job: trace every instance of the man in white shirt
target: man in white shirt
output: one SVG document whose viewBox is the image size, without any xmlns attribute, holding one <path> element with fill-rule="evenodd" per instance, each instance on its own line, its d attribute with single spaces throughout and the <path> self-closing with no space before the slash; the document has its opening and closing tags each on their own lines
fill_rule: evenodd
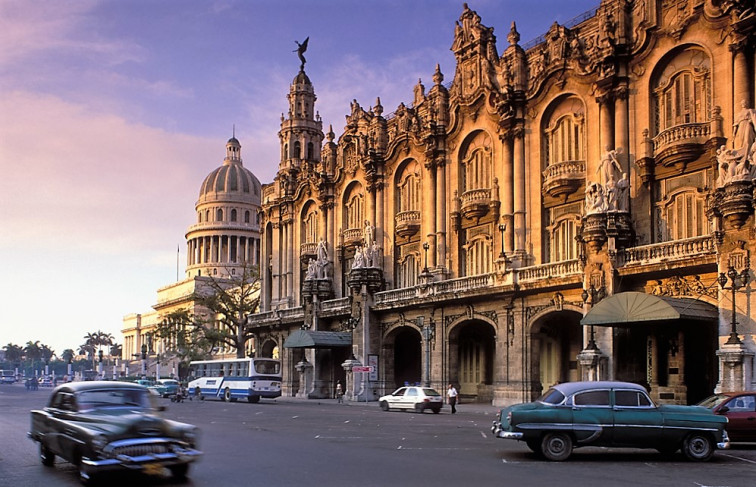
<svg viewBox="0 0 756 487">
<path fill-rule="evenodd" d="M 451 413 L 454 414 L 456 413 L 456 406 L 458 393 L 453 384 L 450 383 L 448 387 L 447 392 L 448 402 L 451 408 Z"/>
</svg>

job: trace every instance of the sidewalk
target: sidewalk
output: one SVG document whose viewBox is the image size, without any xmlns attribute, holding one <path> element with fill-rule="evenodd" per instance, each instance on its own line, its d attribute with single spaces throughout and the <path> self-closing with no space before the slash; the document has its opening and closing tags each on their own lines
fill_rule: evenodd
<svg viewBox="0 0 756 487">
<path fill-rule="evenodd" d="M 286 402 L 302 404 L 325 405 L 330 405 L 334 407 L 372 407 L 379 411 L 378 401 L 360 402 L 344 400 L 344 403 L 338 403 L 336 399 L 311 399 L 295 397 L 286 397 L 282 396 L 275 399 L 276 402 Z M 457 415 L 476 414 L 489 415 L 493 421 L 502 408 L 486 403 L 474 403 L 458 402 L 456 406 L 457 410 Z M 450 414 L 450 409 L 448 404 L 444 404 L 440 414 Z"/>
</svg>

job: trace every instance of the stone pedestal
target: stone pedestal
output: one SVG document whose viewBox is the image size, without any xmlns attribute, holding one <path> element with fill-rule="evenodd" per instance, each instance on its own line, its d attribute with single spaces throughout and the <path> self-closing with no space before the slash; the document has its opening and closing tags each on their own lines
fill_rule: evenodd
<svg viewBox="0 0 756 487">
<path fill-rule="evenodd" d="M 299 385 L 300 385 L 299 389 L 296 394 L 296 397 L 304 398 L 308 398 L 309 393 L 312 389 L 313 381 L 313 366 L 306 358 L 299 362 L 294 366 L 300 375 Z"/>
<path fill-rule="evenodd" d="M 599 348 L 586 348 L 577 355 L 577 357 L 581 370 L 581 380 L 586 381 L 591 381 L 608 380 L 607 366 L 608 358 Z"/>
<path fill-rule="evenodd" d="M 719 381 L 715 389 L 715 393 L 737 391 L 750 390 L 752 386 L 753 376 L 753 365 L 754 353 L 750 351 L 741 343 L 735 344 L 723 344 L 720 349 L 716 352 L 720 362 L 719 371 Z"/>
</svg>

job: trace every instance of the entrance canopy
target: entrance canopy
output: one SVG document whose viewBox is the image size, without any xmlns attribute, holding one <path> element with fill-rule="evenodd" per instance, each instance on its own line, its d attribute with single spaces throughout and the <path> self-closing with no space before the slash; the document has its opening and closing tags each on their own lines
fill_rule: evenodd
<svg viewBox="0 0 756 487">
<path fill-rule="evenodd" d="M 328 348 L 351 347 L 352 343 L 352 335 L 348 332 L 297 330 L 290 335 L 285 341 L 284 348 Z"/>
<path fill-rule="evenodd" d="M 626 327 L 636 323 L 663 322 L 682 319 L 701 321 L 710 321 L 718 319 L 718 310 L 714 305 L 698 300 L 690 298 L 675 298 L 664 296 L 657 296 L 639 292 L 623 292 L 604 299 L 594 306 L 581 320 L 581 324 L 585 326 L 595 326 Z"/>
</svg>

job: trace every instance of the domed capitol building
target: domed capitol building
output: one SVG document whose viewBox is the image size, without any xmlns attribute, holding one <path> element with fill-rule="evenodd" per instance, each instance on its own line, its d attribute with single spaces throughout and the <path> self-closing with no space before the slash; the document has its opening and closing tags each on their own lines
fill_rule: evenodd
<svg viewBox="0 0 756 487">
<path fill-rule="evenodd" d="M 302 64 L 289 87 L 287 112 L 279 132 L 281 156 L 275 181 L 262 186 L 241 164 L 239 141 L 229 140 L 225 162 L 202 183 L 196 221 L 187 231 L 187 279 L 159 290 L 154 312 L 124 318 L 124 359 L 138 352 L 150 327 L 169 310 L 192 307 L 187 297 L 202 282 L 245 262 L 261 263 L 260 311 L 247 319 L 255 338 L 248 344 L 257 357 L 276 353 L 283 362 L 283 395 L 314 398 L 332 397 L 337 380 L 347 384 L 347 399 L 370 401 L 406 382 L 426 383 L 440 390 L 454 382 L 465 399 L 502 405 L 531 400 L 552 384 L 565 381 L 611 379 L 642 383 L 659 402 L 690 405 L 716 391 L 755 389 L 754 364 L 756 326 L 751 316 L 753 276 L 749 253 L 756 248 L 754 177 L 756 173 L 755 13 L 748 2 L 729 0 L 603 0 L 596 8 L 524 45 L 513 21 L 502 44 L 477 13 L 465 4 L 457 22 L 449 21 L 455 68 L 445 74 L 438 65 L 426 86 L 419 80 L 412 99 L 384 111 L 379 98 L 368 108 L 353 100 L 343 133 L 325 132 L 316 110 L 316 91 Z"/>
</svg>

